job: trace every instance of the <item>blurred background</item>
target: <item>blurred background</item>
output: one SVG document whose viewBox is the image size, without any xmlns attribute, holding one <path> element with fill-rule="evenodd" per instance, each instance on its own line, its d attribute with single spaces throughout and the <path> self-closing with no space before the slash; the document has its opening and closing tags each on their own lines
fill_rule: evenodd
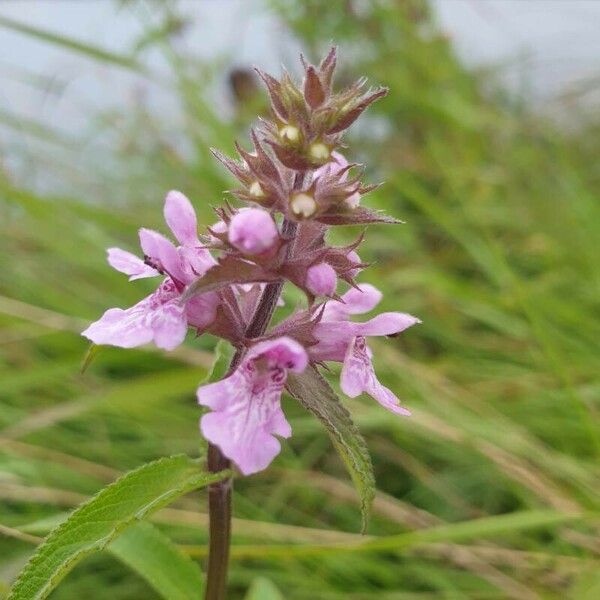
<svg viewBox="0 0 600 600">
<path fill-rule="evenodd" d="M 285 599 L 597 599 L 600 595 L 598 516 L 599 503 L 600 239 L 600 3 L 590 1 L 422 0 L 129 1 L 20 0 L 0 3 L 0 597 L 32 552 L 34 538 L 122 472 L 165 454 L 202 452 L 194 390 L 210 363 L 215 340 L 203 337 L 170 354 L 149 350 L 104 349 L 84 375 L 79 370 L 88 345 L 77 333 L 110 306 L 131 306 L 149 290 L 143 280 L 132 284 L 106 266 L 104 248 L 115 244 L 136 252 L 139 225 L 163 229 L 161 210 L 166 190 L 178 188 L 191 198 L 204 224 L 214 222 L 211 210 L 232 182 L 207 151 L 213 145 L 231 154 L 234 138 L 245 142 L 251 122 L 267 107 L 250 67 L 255 64 L 278 75 L 281 62 L 297 73 L 299 50 L 316 62 L 332 42 L 340 45 L 340 83 L 363 74 L 392 90 L 350 133 L 348 157 L 368 165 L 368 180 L 387 182 L 365 201 L 407 222 L 401 227 L 371 227 L 361 257 L 375 265 L 363 276 L 386 292 L 382 310 L 401 310 L 421 316 L 423 324 L 398 338 L 373 345 L 379 374 L 413 412 L 411 419 L 394 419 L 365 398 L 347 403 L 372 452 L 379 487 L 369 536 L 405 534 L 402 545 L 374 552 L 298 554 L 293 545 L 311 543 L 354 543 L 361 525 L 353 487 L 321 426 L 289 400 L 284 406 L 295 434 L 268 472 L 236 482 L 231 598 L 242 598 L 258 576 L 273 583 Z M 158 599 L 151 585 L 106 553 L 87 558 L 65 580 L 51 598 Z M 205 495 L 190 495 L 154 520 L 196 560 L 205 560 Z M 437 534 L 427 541 L 411 532 L 465 522 L 463 536 Z M 530 529 L 526 522 L 542 510 L 557 512 L 557 525 Z M 503 533 L 488 528 L 487 515 L 520 514 Z M 354 239 L 356 230 L 335 231 L 337 242 Z M 585 518 L 561 522 L 561 515 L 581 515 Z"/>
</svg>

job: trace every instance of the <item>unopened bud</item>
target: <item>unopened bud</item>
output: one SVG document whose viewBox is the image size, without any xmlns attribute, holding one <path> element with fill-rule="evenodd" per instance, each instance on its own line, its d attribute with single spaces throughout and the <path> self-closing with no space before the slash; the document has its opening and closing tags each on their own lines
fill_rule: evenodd
<svg viewBox="0 0 600 600">
<path fill-rule="evenodd" d="M 256 208 L 249 208 L 249 209 L 238 212 L 231 219 L 228 230 L 228 239 L 231 244 L 243 253 L 251 255 L 261 254 L 274 246 L 278 238 L 278 232 L 277 227 L 272 217 L 267 211 Z"/>
<path fill-rule="evenodd" d="M 319 163 L 323 163 L 329 159 L 331 154 L 328 146 L 321 142 L 316 142 L 311 144 L 309 148 L 309 154 L 312 159 Z"/>
<path fill-rule="evenodd" d="M 281 139 L 285 141 L 293 144 L 297 143 L 300 139 L 300 130 L 296 126 L 290 125 L 284 125 L 279 131 L 279 135 Z"/>
<path fill-rule="evenodd" d="M 301 193 L 294 195 L 291 199 L 290 204 L 293 215 L 303 218 L 308 218 L 314 215 L 317 209 L 317 203 L 313 197 L 305 193 Z"/>
<path fill-rule="evenodd" d="M 359 192 L 356 192 L 344 200 L 344 204 L 351 210 L 356 209 L 360 205 L 360 201 L 361 197 Z"/>
<path fill-rule="evenodd" d="M 358 266 L 362 262 L 357 252 L 353 250 L 347 254 L 347 257 L 350 262 Z M 361 269 L 359 268 L 355 268 L 347 272 L 348 276 L 352 277 L 352 278 L 356 277 L 359 273 Z"/>
<path fill-rule="evenodd" d="M 213 243 L 220 243 L 221 241 L 218 236 L 226 234 L 228 230 L 227 224 L 222 219 L 214 224 L 209 228 L 209 237 Z"/>
<path fill-rule="evenodd" d="M 306 282 L 306 286 L 309 291 L 316 296 L 330 296 L 334 294 L 337 286 L 337 276 L 335 270 L 327 263 L 323 262 L 312 266 L 307 270 Z"/>
<path fill-rule="evenodd" d="M 256 180 L 249 186 L 248 191 L 250 195 L 257 198 L 261 198 L 265 196 L 264 190 L 263 189 L 259 181 Z"/>
</svg>

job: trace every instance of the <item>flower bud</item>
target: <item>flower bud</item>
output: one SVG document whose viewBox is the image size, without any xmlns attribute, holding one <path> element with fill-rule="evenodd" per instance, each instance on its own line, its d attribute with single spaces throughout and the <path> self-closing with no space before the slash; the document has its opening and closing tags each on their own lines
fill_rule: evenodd
<svg viewBox="0 0 600 600">
<path fill-rule="evenodd" d="M 294 144 L 300 141 L 300 131 L 297 126 L 291 125 L 284 125 L 279 131 L 279 135 L 282 140 L 289 143 Z"/>
<path fill-rule="evenodd" d="M 334 294 L 337 286 L 337 276 L 335 270 L 327 263 L 323 262 L 312 266 L 307 270 L 306 282 L 306 286 L 309 291 L 316 296 L 330 296 Z"/>
<path fill-rule="evenodd" d="M 357 265 L 361 264 L 361 260 L 360 257 L 356 251 L 352 251 L 348 253 L 347 257 L 350 262 Z M 353 278 L 357 276 L 360 272 L 362 268 L 356 268 L 347 272 L 348 276 Z"/>
<path fill-rule="evenodd" d="M 300 193 L 293 195 L 290 201 L 290 206 L 293 214 L 298 217 L 303 218 L 308 218 L 314 215 L 317 209 L 317 203 L 313 197 L 305 193 Z"/>
<path fill-rule="evenodd" d="M 232 218 L 229 225 L 228 236 L 229 242 L 240 251 L 246 254 L 253 255 L 260 254 L 272 248 L 277 241 L 278 237 L 278 232 L 277 227 L 272 217 L 267 211 L 256 208 L 251 208 L 238 212 Z"/>
<path fill-rule="evenodd" d="M 359 207 L 360 203 L 361 196 L 359 192 L 354 192 L 354 193 L 345 199 L 344 202 L 347 208 L 353 210 Z"/>
<path fill-rule="evenodd" d="M 212 243 L 219 243 L 222 241 L 216 236 L 221 236 L 227 234 L 228 229 L 227 222 L 221 220 L 209 227 L 209 237 Z"/>
<path fill-rule="evenodd" d="M 252 196 L 256 198 L 263 198 L 265 195 L 264 191 L 259 181 L 257 180 L 250 185 L 248 189 L 248 193 Z"/>
<path fill-rule="evenodd" d="M 309 154 L 312 159 L 318 163 L 323 163 L 329 159 L 331 155 L 329 147 L 325 144 L 321 142 L 316 142 L 311 144 L 309 148 Z"/>
</svg>

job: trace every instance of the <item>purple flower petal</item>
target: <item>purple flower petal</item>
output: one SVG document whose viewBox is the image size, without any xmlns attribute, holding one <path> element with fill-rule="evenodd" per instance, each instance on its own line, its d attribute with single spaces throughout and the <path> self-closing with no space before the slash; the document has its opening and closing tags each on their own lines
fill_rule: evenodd
<svg viewBox="0 0 600 600">
<path fill-rule="evenodd" d="M 316 296 L 330 296 L 334 294 L 337 286 L 337 275 L 332 266 L 325 262 L 321 262 L 308 268 L 306 276 L 306 286 L 309 291 Z"/>
<path fill-rule="evenodd" d="M 245 210 L 241 210 L 234 215 L 231 220 L 228 229 L 228 240 L 232 245 L 245 254 L 252 255 L 261 254 L 273 248 L 277 241 L 279 236 L 277 227 L 269 212 L 265 210 L 256 208 L 249 208 Z"/>
<path fill-rule="evenodd" d="M 174 285 L 170 280 L 166 280 L 154 293 L 128 309 L 121 309 L 115 308 L 107 310 L 99 320 L 91 324 L 82 334 L 96 344 L 104 344 L 127 348 L 137 347 L 153 341 L 157 347 L 167 350 L 171 350 L 183 342 L 187 331 L 187 322 L 184 311 L 184 307 L 179 304 L 179 295 Z"/>
<path fill-rule="evenodd" d="M 252 359 L 263 358 L 267 360 L 269 367 L 274 368 L 281 368 L 295 372 L 303 372 L 308 363 L 308 357 L 304 348 L 296 341 L 288 337 L 284 336 L 279 338 L 258 343 L 250 349 L 247 356 L 247 360 Z"/>
<path fill-rule="evenodd" d="M 217 309 L 220 302 L 219 294 L 212 292 L 204 294 L 200 294 L 192 297 L 186 304 L 185 309 L 187 318 L 189 325 L 203 331 L 216 319 Z"/>
<path fill-rule="evenodd" d="M 335 175 L 349 164 L 345 157 L 340 153 L 335 151 L 331 153 L 331 160 L 314 171 L 313 176 L 313 180 L 317 179 L 317 178 L 329 175 Z M 347 178 L 347 172 L 341 177 L 341 181 L 345 181 Z"/>
<path fill-rule="evenodd" d="M 177 240 L 183 245 L 194 245 L 198 243 L 196 215 L 192 205 L 187 197 L 179 191 L 173 190 L 168 193 L 165 200 L 164 211 L 165 220 Z"/>
<path fill-rule="evenodd" d="M 142 278 L 153 277 L 159 275 L 157 271 L 145 263 L 138 257 L 131 253 L 121 249 L 112 247 L 107 249 L 107 258 L 109 265 L 116 270 L 129 276 L 130 281 Z"/>
<path fill-rule="evenodd" d="M 387 388 L 378 381 L 372 364 L 370 351 L 365 342 L 364 338 L 359 336 L 353 339 L 348 346 L 341 373 L 340 383 L 342 391 L 350 397 L 356 397 L 365 391 L 384 407 L 394 413 L 409 416 L 411 412 L 401 406 L 398 398 Z"/>
<path fill-rule="evenodd" d="M 172 242 L 156 231 L 143 228 L 139 230 L 140 244 L 144 254 L 150 258 L 156 264 L 157 268 L 163 271 L 180 282 L 184 281 L 184 274 L 182 269 L 180 256 Z"/>
<path fill-rule="evenodd" d="M 338 301 L 331 301 L 326 304 L 323 316 L 323 320 L 346 320 L 349 315 L 366 313 L 372 310 L 382 300 L 382 293 L 376 288 L 369 284 L 360 284 L 358 289 L 352 288 L 342 296 L 342 302 Z"/>
<path fill-rule="evenodd" d="M 382 313 L 363 323 L 352 323 L 351 325 L 355 336 L 387 336 L 397 334 L 412 326 L 422 322 L 418 318 L 406 313 L 392 312 Z"/>
<path fill-rule="evenodd" d="M 275 435 L 286 438 L 291 435 L 291 428 L 281 409 L 280 400 L 288 370 L 302 371 L 308 363 L 308 358 L 303 347 L 290 338 L 284 337 L 260 343 L 250 349 L 243 362 L 232 375 L 221 381 L 203 386 L 198 389 L 198 402 L 214 410 L 201 418 L 201 429 L 205 438 L 218 446 L 225 455 L 236 463 L 242 473 L 246 475 L 265 469 L 279 452 L 281 447 Z"/>
<path fill-rule="evenodd" d="M 286 437 L 291 436 L 291 429 L 281 410 L 280 399 L 283 388 L 283 381 L 270 381 L 261 386 L 253 385 L 252 372 L 246 372 L 242 367 L 225 380 L 202 387 L 198 391 L 199 403 L 211 406 L 214 411 L 203 416 L 201 420 L 201 429 L 205 438 L 219 447 L 225 455 L 235 462 L 243 474 L 247 475 L 265 469 L 279 452 L 281 447 L 274 434 Z"/>
<path fill-rule="evenodd" d="M 330 361 L 343 362 L 348 345 L 356 334 L 353 328 L 355 324 L 348 321 L 322 321 L 317 323 L 314 329 L 314 335 L 319 340 L 317 344 L 309 348 L 310 356 L 313 361 Z"/>
<path fill-rule="evenodd" d="M 182 246 L 178 248 L 182 266 L 185 276 L 185 283 L 189 283 L 199 277 L 201 277 L 213 266 L 217 263 L 210 253 L 205 247 L 198 246 Z"/>
<path fill-rule="evenodd" d="M 100 319 L 89 326 L 81 334 L 96 344 L 103 345 L 103 344 L 129 348 L 135 347 L 149 343 L 153 338 L 153 331 L 145 324 L 145 300 L 128 309 L 113 308 L 106 311 Z"/>
</svg>

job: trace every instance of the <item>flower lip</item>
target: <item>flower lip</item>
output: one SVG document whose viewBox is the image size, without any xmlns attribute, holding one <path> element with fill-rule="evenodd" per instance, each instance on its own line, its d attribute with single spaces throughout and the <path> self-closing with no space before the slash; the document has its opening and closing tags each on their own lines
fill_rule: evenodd
<svg viewBox="0 0 600 600">
<path fill-rule="evenodd" d="M 298 342 L 287 336 L 283 336 L 273 340 L 267 340 L 259 343 L 251 347 L 247 355 L 247 359 L 265 358 L 272 366 L 275 366 L 296 372 L 302 372 L 306 367 L 308 363 L 308 356 L 305 349 Z"/>
<path fill-rule="evenodd" d="M 233 461 L 245 476 L 266 468 L 281 450 L 280 443 L 276 436 L 287 438 L 291 435 L 291 428 L 281 409 L 280 400 L 288 370 L 300 372 L 308 365 L 308 358 L 303 346 L 286 336 L 261 342 L 250 348 L 238 368 L 225 379 L 199 387 L 197 395 L 199 403 L 212 411 L 202 416 L 200 426 L 205 438 L 218 446 L 225 455 Z"/>
<path fill-rule="evenodd" d="M 96 344 L 106 344 L 126 348 L 136 347 L 152 342 L 158 347 L 170 351 L 183 342 L 187 329 L 187 324 L 183 306 L 178 302 L 179 294 L 173 282 L 166 278 L 156 291 L 133 306 L 125 310 L 117 308 L 107 310 L 99 320 L 91 324 L 82 334 Z"/>
</svg>

